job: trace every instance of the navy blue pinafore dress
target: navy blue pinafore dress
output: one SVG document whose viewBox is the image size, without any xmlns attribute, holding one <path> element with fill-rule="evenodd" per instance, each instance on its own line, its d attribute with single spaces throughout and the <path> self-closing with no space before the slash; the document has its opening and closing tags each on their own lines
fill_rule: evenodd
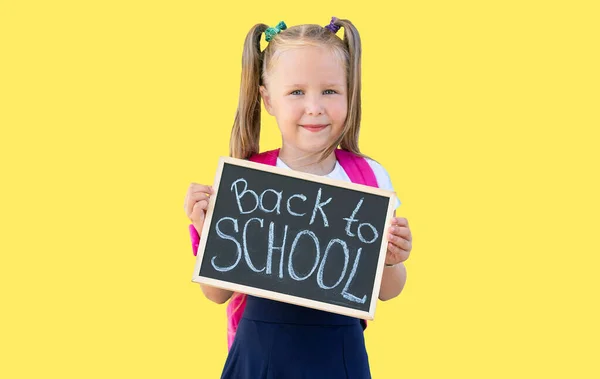
<svg viewBox="0 0 600 379">
<path fill-rule="evenodd" d="M 363 331 L 363 325 L 359 319 L 248 295 L 245 309 L 223 369 L 221 379 L 364 379 L 371 378 Z"/>
</svg>

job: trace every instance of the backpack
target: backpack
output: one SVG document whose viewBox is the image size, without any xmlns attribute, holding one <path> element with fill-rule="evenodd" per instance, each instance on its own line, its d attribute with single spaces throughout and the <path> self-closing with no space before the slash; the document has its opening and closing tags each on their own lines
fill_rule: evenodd
<svg viewBox="0 0 600 379">
<path fill-rule="evenodd" d="M 374 187 L 378 187 L 377 179 L 371 167 L 365 159 L 345 150 L 340 149 L 336 149 L 335 153 L 337 160 L 353 183 L 366 185 Z M 228 350 L 230 349 L 236 334 L 237 328 L 242 317 L 246 302 L 246 294 L 234 293 L 228 303 L 227 310 L 227 328 Z M 279 155 L 279 149 L 273 150 L 254 155 L 249 158 L 250 161 L 268 165 L 275 166 Z M 197 232 L 191 223 L 189 229 L 192 242 L 194 255 L 196 255 L 199 244 L 199 237 Z M 360 320 L 364 330 L 367 326 L 367 320 Z"/>
</svg>

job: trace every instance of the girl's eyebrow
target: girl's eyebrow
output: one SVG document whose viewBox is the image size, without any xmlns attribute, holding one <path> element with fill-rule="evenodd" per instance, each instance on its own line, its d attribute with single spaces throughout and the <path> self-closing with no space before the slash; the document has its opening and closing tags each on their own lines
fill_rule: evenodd
<svg viewBox="0 0 600 379">
<path fill-rule="evenodd" d="M 343 87 L 343 85 L 342 83 L 330 82 L 324 84 L 324 87 Z M 303 84 L 291 84 L 283 86 L 287 88 L 293 88 L 304 87 L 307 85 Z"/>
</svg>

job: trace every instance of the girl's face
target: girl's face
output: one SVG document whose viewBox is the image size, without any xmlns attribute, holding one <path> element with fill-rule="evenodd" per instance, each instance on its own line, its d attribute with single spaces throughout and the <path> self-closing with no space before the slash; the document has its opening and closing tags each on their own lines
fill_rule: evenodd
<svg viewBox="0 0 600 379">
<path fill-rule="evenodd" d="M 276 118 L 283 140 L 282 149 L 292 150 L 298 153 L 315 153 L 329 146 L 341 134 L 347 115 L 347 87 L 346 74 L 343 62 L 331 51 L 325 48 L 312 46 L 287 50 L 280 54 L 272 69 L 267 73 L 266 87 L 261 86 L 260 90 L 267 112 Z"/>
</svg>

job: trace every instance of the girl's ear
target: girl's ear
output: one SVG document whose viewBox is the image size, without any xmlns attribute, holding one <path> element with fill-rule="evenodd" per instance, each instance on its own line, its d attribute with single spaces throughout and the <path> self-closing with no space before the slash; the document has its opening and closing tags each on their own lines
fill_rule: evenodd
<svg viewBox="0 0 600 379">
<path fill-rule="evenodd" d="M 260 86 L 259 90 L 265 106 L 266 111 L 272 116 L 273 116 L 272 111 L 272 104 L 267 90 L 265 86 Z"/>
</svg>

